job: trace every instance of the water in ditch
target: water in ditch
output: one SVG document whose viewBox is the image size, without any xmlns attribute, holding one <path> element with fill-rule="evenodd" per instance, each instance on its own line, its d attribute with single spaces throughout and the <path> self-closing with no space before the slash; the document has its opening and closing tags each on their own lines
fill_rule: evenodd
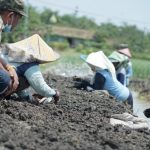
<svg viewBox="0 0 150 150">
<path fill-rule="evenodd" d="M 143 100 L 139 99 L 139 96 L 137 92 L 133 91 L 132 92 L 134 101 L 133 108 L 133 113 L 138 116 L 146 119 L 149 125 L 150 128 L 150 118 L 147 118 L 144 114 L 144 112 L 143 114 L 144 110 L 150 108 L 150 100 Z"/>
</svg>

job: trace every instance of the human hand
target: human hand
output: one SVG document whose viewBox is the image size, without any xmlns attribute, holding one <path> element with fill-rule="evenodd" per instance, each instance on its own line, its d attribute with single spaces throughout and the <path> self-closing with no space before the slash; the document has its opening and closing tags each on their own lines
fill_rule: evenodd
<svg viewBox="0 0 150 150">
<path fill-rule="evenodd" d="M 17 88 L 19 84 L 19 81 L 18 76 L 15 69 L 14 70 L 13 66 L 7 65 L 7 70 L 12 80 L 12 84 L 11 91 L 14 92 Z"/>
<path fill-rule="evenodd" d="M 54 102 L 56 105 L 59 100 L 60 95 L 59 91 L 55 90 L 56 94 L 53 96 L 54 100 Z"/>
</svg>

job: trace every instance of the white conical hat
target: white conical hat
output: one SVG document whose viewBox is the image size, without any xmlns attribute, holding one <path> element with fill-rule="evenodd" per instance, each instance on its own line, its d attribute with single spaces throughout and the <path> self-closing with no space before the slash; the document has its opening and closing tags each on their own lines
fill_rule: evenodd
<svg viewBox="0 0 150 150">
<path fill-rule="evenodd" d="M 115 69 L 113 65 L 110 61 L 105 55 L 103 52 L 104 51 L 97 51 L 99 52 L 95 52 L 91 53 L 86 57 L 82 55 L 81 54 L 81 59 L 82 59 L 88 63 L 89 64 L 97 68 L 99 68 L 99 70 L 107 69 L 112 75 L 115 79 L 116 78 Z"/>
<path fill-rule="evenodd" d="M 59 58 L 59 54 L 56 53 L 52 48 L 47 45 L 39 35 L 36 34 L 28 38 L 18 42 L 10 44 L 7 44 L 6 46 L 8 49 L 8 57 L 10 62 L 35 62 L 35 61 L 40 63 L 44 63 L 54 61 L 58 59 Z"/>
<path fill-rule="evenodd" d="M 130 50 L 127 48 L 123 48 L 125 49 L 121 49 L 117 51 L 120 52 L 120 53 L 125 55 L 129 57 L 130 59 L 132 56 Z"/>
</svg>

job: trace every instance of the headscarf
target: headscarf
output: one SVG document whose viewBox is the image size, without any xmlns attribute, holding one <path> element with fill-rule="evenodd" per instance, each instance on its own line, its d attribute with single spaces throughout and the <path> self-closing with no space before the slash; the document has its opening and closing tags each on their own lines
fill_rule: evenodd
<svg viewBox="0 0 150 150">
<path fill-rule="evenodd" d="M 109 56 L 108 57 L 109 59 L 112 63 L 117 62 L 119 63 L 117 67 L 117 68 L 126 67 L 127 63 L 129 62 L 129 58 L 126 56 L 116 51 L 115 51 Z"/>
</svg>

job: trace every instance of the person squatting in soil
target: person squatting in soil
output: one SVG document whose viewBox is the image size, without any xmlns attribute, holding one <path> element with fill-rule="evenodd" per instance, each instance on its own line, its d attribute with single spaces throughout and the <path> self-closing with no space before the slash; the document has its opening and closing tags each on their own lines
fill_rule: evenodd
<svg viewBox="0 0 150 150">
<path fill-rule="evenodd" d="M 130 78 L 131 78 L 133 74 L 132 65 L 130 58 L 132 57 L 129 49 L 128 48 L 124 48 L 122 49 L 117 50 L 119 51 L 115 51 L 109 56 L 108 57 L 113 64 L 114 64 L 116 72 L 116 75 L 119 82 L 126 86 L 129 86 Z"/>
<path fill-rule="evenodd" d="M 49 87 L 44 80 L 39 68 L 39 64 L 34 62 L 30 63 L 15 63 L 15 66 L 12 66 L 7 60 L 7 56 L 3 55 L 2 50 L 0 50 L 0 97 L 3 98 L 15 92 L 17 92 L 21 99 L 22 98 L 33 100 L 30 95 L 25 88 L 29 87 L 29 84 L 39 95 L 40 93 L 42 99 L 39 99 L 39 103 L 45 103 L 49 102 L 53 99 L 54 99 L 56 103 L 59 99 L 59 92 Z M 0 42 L 1 40 L 1 33 L 4 32 L 10 32 L 18 23 L 22 16 L 26 16 L 25 12 L 24 11 L 24 4 L 22 0 L 0 0 Z M 45 97 L 47 98 L 42 98 Z"/>
<path fill-rule="evenodd" d="M 90 66 L 92 70 L 95 74 L 93 79 L 93 83 L 90 87 L 95 90 L 107 90 L 110 95 L 114 96 L 117 100 L 125 102 L 126 101 L 129 103 L 127 104 L 133 105 L 133 99 L 132 94 L 128 88 L 120 83 L 117 79 L 116 76 L 115 69 L 113 65 L 110 61 L 105 55 L 102 50 L 97 52 L 94 52 L 89 54 L 88 56 L 84 55 L 79 56 Z"/>
</svg>

